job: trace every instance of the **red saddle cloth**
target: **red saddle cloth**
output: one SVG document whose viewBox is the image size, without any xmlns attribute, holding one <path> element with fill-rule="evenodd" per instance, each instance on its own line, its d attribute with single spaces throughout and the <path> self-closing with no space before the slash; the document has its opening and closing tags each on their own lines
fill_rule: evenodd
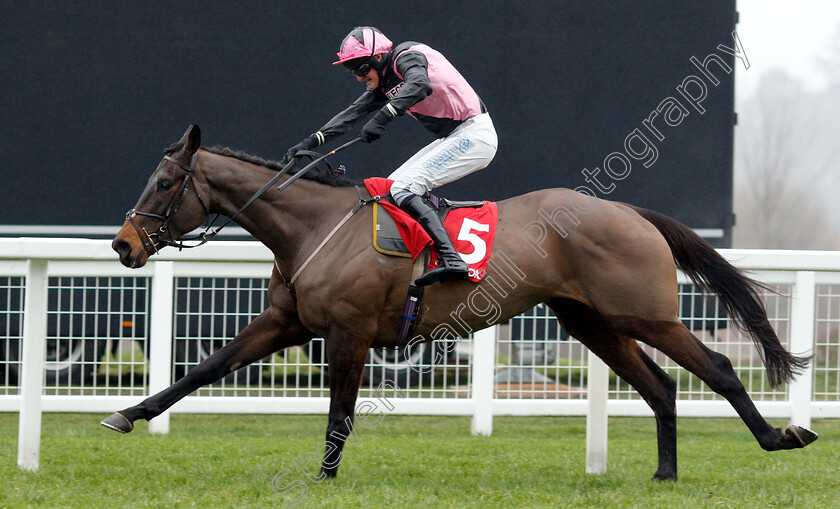
<svg viewBox="0 0 840 509">
<path fill-rule="evenodd" d="M 498 218 L 497 204 L 486 200 L 481 207 L 467 207 L 451 209 L 444 220 L 444 226 L 453 242 L 455 248 L 467 264 L 469 269 L 468 279 L 475 282 L 480 281 L 486 273 L 487 264 L 491 256 Z M 421 253 L 424 248 L 433 242 L 419 223 L 398 207 L 389 202 L 381 201 L 379 203 L 393 218 L 405 244 L 414 259 Z M 389 191 L 393 180 L 375 177 L 364 180 L 367 190 L 373 196 L 386 195 Z M 433 248 L 428 269 L 438 266 L 437 254 Z"/>
</svg>

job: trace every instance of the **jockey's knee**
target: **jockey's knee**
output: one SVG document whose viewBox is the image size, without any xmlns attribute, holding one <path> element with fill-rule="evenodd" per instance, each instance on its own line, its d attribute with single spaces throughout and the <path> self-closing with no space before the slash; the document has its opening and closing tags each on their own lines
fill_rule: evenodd
<svg viewBox="0 0 840 509">
<path fill-rule="evenodd" d="M 414 195 L 422 196 L 422 193 L 416 193 L 410 189 L 405 186 L 405 184 L 398 184 L 397 182 L 390 188 L 390 192 L 395 202 L 399 206 L 408 198 Z"/>
</svg>

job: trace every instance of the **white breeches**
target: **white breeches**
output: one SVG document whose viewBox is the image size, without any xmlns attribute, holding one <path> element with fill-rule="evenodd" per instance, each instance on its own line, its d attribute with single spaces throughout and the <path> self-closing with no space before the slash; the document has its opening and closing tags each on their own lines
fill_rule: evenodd
<svg viewBox="0 0 840 509">
<path fill-rule="evenodd" d="M 466 121 L 445 138 L 437 139 L 423 148 L 393 172 L 388 178 L 394 180 L 391 190 L 392 195 L 404 190 L 420 195 L 486 167 L 492 160 L 496 153 L 498 141 L 496 132 L 489 114 L 485 112 Z"/>
</svg>

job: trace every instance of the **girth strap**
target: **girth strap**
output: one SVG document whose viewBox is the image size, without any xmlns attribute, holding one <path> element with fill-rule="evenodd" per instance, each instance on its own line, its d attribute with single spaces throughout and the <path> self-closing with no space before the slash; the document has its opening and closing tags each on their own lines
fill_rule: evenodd
<svg viewBox="0 0 840 509">
<path fill-rule="evenodd" d="M 378 201 L 383 198 L 380 196 L 376 196 L 369 199 L 364 198 L 358 186 L 354 186 L 359 197 L 359 201 L 354 206 L 344 217 L 327 235 L 303 263 L 286 283 L 287 288 L 291 291 L 293 285 L 302 272 L 327 243 L 349 219 L 365 205 Z M 279 272 L 279 267 L 277 267 Z"/>
<path fill-rule="evenodd" d="M 292 276 L 286 285 L 292 286 L 298 277 L 319 252 L 335 234 L 355 213 L 357 209 L 354 209 L 349 212 L 344 217 L 328 234 L 298 269 Z"/>
</svg>

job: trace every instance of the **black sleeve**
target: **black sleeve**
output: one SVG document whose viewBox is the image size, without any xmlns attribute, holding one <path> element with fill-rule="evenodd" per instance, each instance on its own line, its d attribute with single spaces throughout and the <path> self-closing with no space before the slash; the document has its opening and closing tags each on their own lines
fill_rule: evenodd
<svg viewBox="0 0 840 509">
<path fill-rule="evenodd" d="M 360 120 L 366 117 L 372 112 L 386 104 L 386 99 L 373 91 L 366 91 L 346 109 L 336 115 L 322 127 L 318 130 L 323 136 L 322 144 L 347 132 Z"/>
<path fill-rule="evenodd" d="M 427 67 L 428 65 L 426 57 L 418 51 L 406 51 L 397 56 L 396 65 L 397 69 L 403 78 L 404 84 L 400 90 L 390 102 L 398 115 L 403 115 L 410 107 L 424 99 L 434 91 L 429 79 Z"/>
</svg>

